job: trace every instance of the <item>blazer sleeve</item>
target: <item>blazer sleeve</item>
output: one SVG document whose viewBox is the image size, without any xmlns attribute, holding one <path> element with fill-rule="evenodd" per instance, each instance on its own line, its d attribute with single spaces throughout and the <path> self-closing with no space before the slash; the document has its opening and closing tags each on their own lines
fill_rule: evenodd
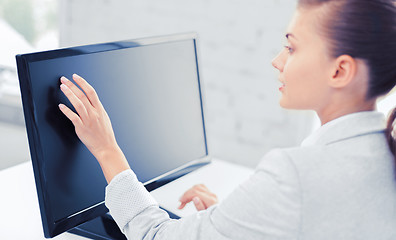
<svg viewBox="0 0 396 240">
<path fill-rule="evenodd" d="M 170 219 L 167 213 L 159 208 L 157 203 L 138 180 L 132 170 L 127 170 L 117 175 L 106 188 L 106 194 L 105 203 L 117 224 L 128 239 L 191 239 L 196 240 L 205 239 L 296 239 L 299 233 L 301 221 L 300 211 L 301 207 L 301 194 L 298 176 L 294 166 L 285 152 L 281 150 L 274 150 L 263 157 L 255 171 L 246 181 L 239 186 L 225 199 L 219 204 L 190 216 L 182 218 L 178 220 Z"/>
</svg>

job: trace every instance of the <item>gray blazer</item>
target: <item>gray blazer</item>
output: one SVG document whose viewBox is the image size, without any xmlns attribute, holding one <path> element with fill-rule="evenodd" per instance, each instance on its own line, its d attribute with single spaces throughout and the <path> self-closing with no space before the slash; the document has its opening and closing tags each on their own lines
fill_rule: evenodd
<svg viewBox="0 0 396 240">
<path fill-rule="evenodd" d="M 131 239 L 275 239 L 328 240 L 353 239 L 366 240 L 396 239 L 396 184 L 394 159 L 387 145 L 384 133 L 385 126 L 383 114 L 376 112 L 361 112 L 344 116 L 326 124 L 306 139 L 300 147 L 285 149 L 276 149 L 265 155 L 251 177 L 242 184 L 222 202 L 196 214 L 179 220 L 170 220 L 166 213 L 159 209 L 156 202 L 138 181 L 131 170 L 124 171 L 115 177 L 106 189 L 106 205 L 122 231 Z"/>
</svg>

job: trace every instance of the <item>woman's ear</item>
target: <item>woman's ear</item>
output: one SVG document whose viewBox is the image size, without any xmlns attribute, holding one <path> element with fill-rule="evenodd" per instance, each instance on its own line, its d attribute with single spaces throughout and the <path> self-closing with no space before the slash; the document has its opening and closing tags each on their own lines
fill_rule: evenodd
<svg viewBox="0 0 396 240">
<path fill-rule="evenodd" d="M 333 69 L 332 71 L 332 75 L 329 82 L 329 85 L 334 88 L 342 88 L 350 84 L 354 78 L 356 74 L 357 64 L 355 59 L 348 55 L 341 55 L 335 60 L 335 64 Z"/>
</svg>

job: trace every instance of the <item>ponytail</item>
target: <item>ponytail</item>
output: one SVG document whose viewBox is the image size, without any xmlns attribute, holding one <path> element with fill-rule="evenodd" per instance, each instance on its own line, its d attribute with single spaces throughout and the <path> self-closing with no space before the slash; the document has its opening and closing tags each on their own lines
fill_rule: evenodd
<svg viewBox="0 0 396 240">
<path fill-rule="evenodd" d="M 396 108 L 395 108 L 390 112 L 387 123 L 386 136 L 390 149 L 394 156 L 396 162 Z"/>
</svg>

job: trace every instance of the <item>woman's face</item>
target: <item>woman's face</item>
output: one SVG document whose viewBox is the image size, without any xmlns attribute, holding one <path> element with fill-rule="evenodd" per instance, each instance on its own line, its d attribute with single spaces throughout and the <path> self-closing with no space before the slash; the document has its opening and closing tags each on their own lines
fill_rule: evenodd
<svg viewBox="0 0 396 240">
<path fill-rule="evenodd" d="M 301 9 L 297 9 L 289 25 L 286 36 L 287 45 L 272 62 L 272 65 L 279 70 L 279 79 L 282 85 L 279 89 L 282 94 L 280 102 L 281 107 L 292 109 L 307 109 L 318 110 L 324 107 L 327 103 L 329 98 L 330 90 L 327 83 L 331 73 L 333 60 L 331 59 L 326 47 L 324 39 L 318 34 L 314 24 L 317 19 L 318 9 Z"/>
</svg>

